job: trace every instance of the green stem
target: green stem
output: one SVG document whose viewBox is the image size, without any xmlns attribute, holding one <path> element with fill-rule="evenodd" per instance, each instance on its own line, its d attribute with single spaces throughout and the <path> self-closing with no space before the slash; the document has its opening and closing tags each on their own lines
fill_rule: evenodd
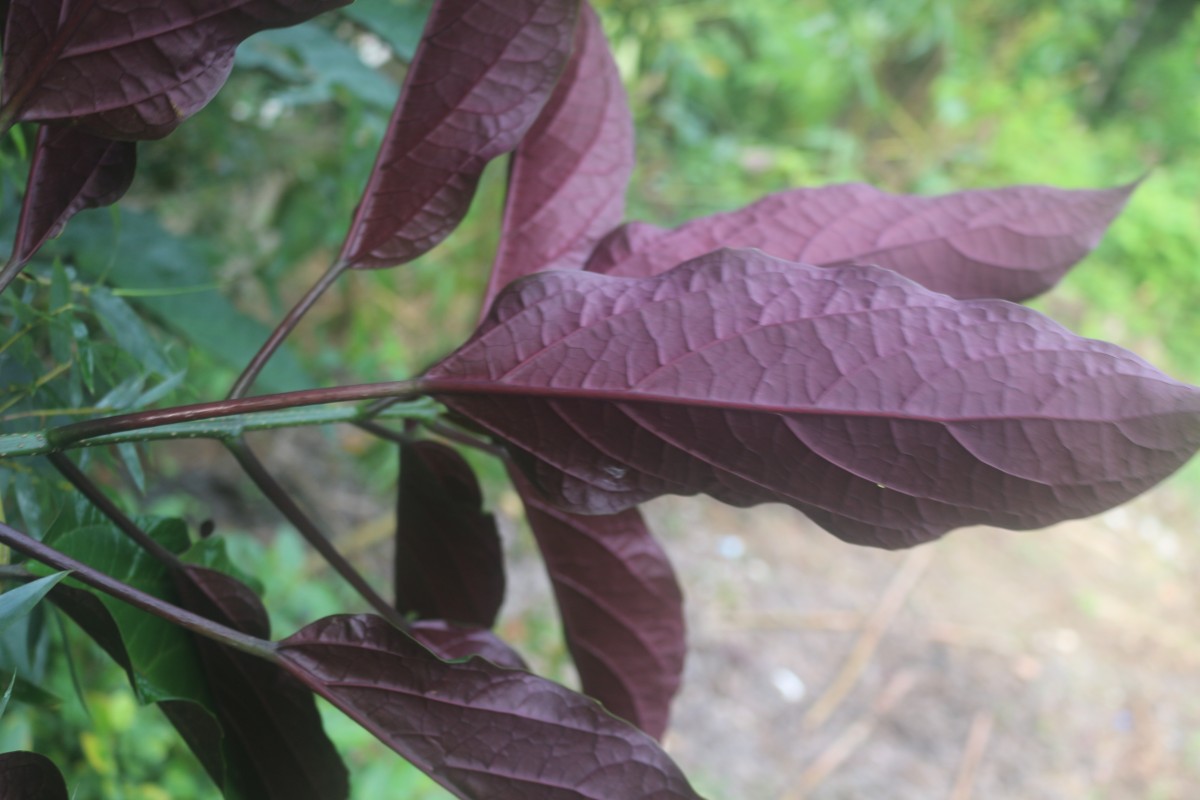
<svg viewBox="0 0 1200 800">
<path fill-rule="evenodd" d="M 278 660 L 272 643 L 237 631 L 140 591 L 60 552 L 3 523 L 0 523 L 0 542 L 29 557 L 60 570 L 71 570 L 73 579 L 142 610 L 155 615 L 197 634 L 246 653 L 272 661 Z"/>
<path fill-rule="evenodd" d="M 280 410 L 305 406 L 371 399 L 384 397 L 409 398 L 420 393 L 420 381 L 400 381 L 303 390 L 255 397 L 179 406 L 106 417 L 67 425 L 47 431 L 47 442 L 57 450 L 80 441 L 104 434 L 117 433 L 156 427 L 179 422 L 188 422 L 233 416 L 238 414 Z"/>
<path fill-rule="evenodd" d="M 152 428 L 132 429 L 116 433 L 104 433 L 66 444 L 51 444 L 49 432 L 0 435 L 0 457 L 41 455 L 72 447 L 87 447 L 153 440 L 198 438 L 219 439 L 235 438 L 244 432 L 335 423 L 352 423 L 362 419 L 434 419 L 440 414 L 437 405 L 429 400 L 421 400 L 397 404 L 374 416 L 367 407 L 317 408 L 288 408 L 276 411 L 237 414 L 226 417 L 158 425 Z"/>
</svg>

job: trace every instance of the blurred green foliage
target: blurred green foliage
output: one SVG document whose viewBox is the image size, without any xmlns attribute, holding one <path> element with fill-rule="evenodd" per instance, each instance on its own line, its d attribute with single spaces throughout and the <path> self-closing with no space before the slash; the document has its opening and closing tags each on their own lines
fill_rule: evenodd
<svg viewBox="0 0 1200 800">
<path fill-rule="evenodd" d="M 801 0 L 598 0 L 636 114 L 639 165 L 630 196 L 631 215 L 662 224 L 735 207 L 787 187 L 862 179 L 895 192 L 931 193 L 1023 182 L 1099 188 L 1148 176 L 1097 252 L 1037 306 L 1083 333 L 1117 341 L 1188 381 L 1200 377 L 1200 102 L 1200 17 L 1195 0 L 916 0 L 910 3 Z M 219 98 L 170 138 L 141 145 L 139 175 L 121 210 L 82 213 L 0 300 L 0 424 L 7 433 L 65 422 L 80 414 L 219 397 L 274 323 L 334 257 L 368 172 L 421 24 L 425 3 L 403 0 L 358 0 L 352 7 L 301 27 L 254 36 L 239 51 L 237 69 Z M 0 638 L 0 666 L 21 676 L 0 726 L 1 749 L 35 746 L 65 767 L 78 798 L 210 797 L 212 786 L 157 710 L 140 708 L 119 667 L 42 605 Z M 444 246 L 409 266 L 347 275 L 316 308 L 260 381 L 260 390 L 403 378 L 458 344 L 471 329 L 496 240 L 504 166 L 490 168 L 468 219 Z M 309 557 L 293 535 L 265 542 L 232 536 L 232 564 L 262 579 L 277 634 L 358 604 L 338 583 L 310 577 Z M 446 796 L 339 713 L 322 710 L 352 769 L 356 798 Z M 69 512 L 60 479 L 36 459 L 0 468 L 2 517 L 37 534 Z M 136 508 L 147 485 L 187 467 L 130 446 L 114 453 L 83 451 L 83 467 Z M 25 171 L 25 143 L 19 130 L 0 147 L 0 248 L 10 242 Z M 559 671 L 565 659 L 548 611 L 504 630 L 522 638 L 535 663 Z M 391 445 L 366 443 L 349 468 L 386 503 L 396 466 Z M 195 503 L 159 499 L 156 504 L 194 512 Z M 88 681 L 77 693 L 68 664 Z"/>
</svg>

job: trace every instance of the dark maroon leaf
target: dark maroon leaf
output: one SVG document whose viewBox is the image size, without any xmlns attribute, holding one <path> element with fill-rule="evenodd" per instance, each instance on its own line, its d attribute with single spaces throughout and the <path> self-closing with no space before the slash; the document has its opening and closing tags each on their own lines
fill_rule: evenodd
<svg viewBox="0 0 1200 800">
<path fill-rule="evenodd" d="M 218 718 L 198 705 L 183 700 L 158 703 L 215 783 L 247 797 L 329 800 L 348 796 L 347 774 L 336 751 L 324 733 L 311 693 L 276 666 L 197 638 L 197 644 Z M 182 603 L 191 610 L 264 639 L 269 634 L 266 611 L 250 589 L 225 575 L 189 565 L 186 578 L 178 580 Z M 90 592 L 61 585 L 52 590 L 49 597 L 110 655 L 134 681 L 133 668 L 119 630 L 104 604 Z"/>
<path fill-rule="evenodd" d="M 1017 301 L 1034 297 L 1057 283 L 1068 269 L 1094 248 L 1112 219 L 1121 211 L 1136 184 L 1105 190 L 1065 190 L 1042 186 L 1018 186 L 929 197 L 893 195 L 863 184 L 846 184 L 810 189 L 799 189 L 771 195 L 741 209 L 695 220 L 657 236 L 641 230 L 626 254 L 610 252 L 593 258 L 588 268 L 613 275 L 643 277 L 658 274 L 695 257 L 720 248 L 756 248 L 779 257 L 820 266 L 867 263 L 889 268 L 933 290 L 964 299 L 992 297 Z"/>
<path fill-rule="evenodd" d="M 485 306 L 503 286 L 518 277 L 550 267 L 581 268 L 596 241 L 623 219 L 625 193 L 634 162 L 634 131 L 625 93 L 600 22 L 591 6 L 584 3 L 576 33 L 573 54 L 549 101 L 513 156 L 503 225 L 498 252 L 484 301 Z"/>
<path fill-rule="evenodd" d="M 68 219 L 83 209 L 109 205 L 121 197 L 131 184 L 136 166 L 136 145 L 132 142 L 119 142 L 94 136 L 78 128 L 70 126 L 41 126 L 34 146 L 27 186 L 13 248 L 12 261 L 23 264 L 51 237 L 60 231 Z"/>
<path fill-rule="evenodd" d="M 424 441 L 402 445 L 395 560 L 396 608 L 421 618 L 449 620 L 471 626 L 491 628 L 506 592 L 502 550 L 494 518 L 482 510 L 483 496 L 473 471 L 464 459 L 450 447 L 436 442 Z"/>
<path fill-rule="evenodd" d="M 662 800 L 697 797 L 678 768 L 648 735 L 611 716 L 590 699 L 524 671 L 503 668 L 481 659 L 450 663 L 442 661 L 377 616 L 333 616 L 310 625 L 276 645 L 281 662 L 309 686 L 459 797 L 495 800 Z"/>
<path fill-rule="evenodd" d="M 649 532 L 640 513 L 632 508 L 612 516 L 582 516 L 568 513 L 547 504 L 525 480 L 514 477 L 548 570 L 562 618 L 566 640 L 579 673 L 583 692 L 601 701 L 609 710 L 659 739 L 667 728 L 671 701 L 680 685 L 686 651 L 682 593 L 666 553 Z"/>
<path fill-rule="evenodd" d="M 21 751 L 0 754 L 0 800 L 68 800 L 69 796 L 63 776 L 51 760 L 37 753 Z"/>
<path fill-rule="evenodd" d="M 1036 312 L 999 300 L 960 301 L 934 293 L 888 270 L 859 266 L 820 268 L 786 262 L 756 251 L 719 251 L 651 279 L 631 280 L 583 272 L 546 272 L 520 280 L 501 293 L 486 321 L 467 344 L 428 372 L 421 388 L 513 446 L 526 469 L 557 506 L 584 513 L 612 513 L 665 493 L 704 492 L 737 506 L 776 501 L 791 504 L 843 539 L 889 547 L 913 545 L 960 526 L 981 523 L 1025 530 L 1095 513 L 1130 499 L 1172 473 L 1200 447 L 1200 390 L 1171 379 L 1120 347 L 1077 337 Z"/>
<path fill-rule="evenodd" d="M 580 0 L 439 0 L 432 10 L 373 169 L 343 247 L 340 263 L 357 268 L 385 267 L 411 261 L 443 240 L 464 217 L 483 169 L 490 160 L 514 149 L 533 123 L 549 97 L 569 54 Z"/>
<path fill-rule="evenodd" d="M 221 752 L 225 766 L 225 786 L 234 785 L 242 796 L 294 800 L 332 800 L 349 797 L 349 775 L 332 742 L 327 738 L 311 692 L 276 665 L 198 637 L 196 641 L 224 736 Z M 187 566 L 177 583 L 183 608 L 262 639 L 270 636 L 268 614 L 253 591 L 230 576 L 203 567 Z"/>
<path fill-rule="evenodd" d="M 417 620 L 407 632 L 414 638 L 441 658 L 448 660 L 464 659 L 473 656 L 480 656 L 500 666 L 517 669 L 527 669 L 527 665 L 519 654 L 489 630 L 484 628 L 462 626 L 440 620 Z"/>
<path fill-rule="evenodd" d="M 295 25 L 320 13 L 346 4 L 349 0 L 166 0 L 150 3 L 139 0 L 12 0 L 5 32 L 1 116 L 6 126 L 15 121 L 73 121 L 92 134 L 117 139 L 148 139 L 162 137 L 209 102 L 223 84 L 230 71 L 236 46 L 249 35 L 265 29 Z"/>
</svg>

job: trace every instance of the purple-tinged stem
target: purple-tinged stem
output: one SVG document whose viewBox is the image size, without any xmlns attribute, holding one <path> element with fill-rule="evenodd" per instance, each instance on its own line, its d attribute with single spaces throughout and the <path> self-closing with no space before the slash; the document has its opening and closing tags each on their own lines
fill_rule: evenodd
<svg viewBox="0 0 1200 800">
<path fill-rule="evenodd" d="M 0 521 L 0 542 L 29 557 L 60 570 L 71 570 L 73 578 L 93 588 L 142 610 L 155 615 L 197 634 L 255 656 L 273 661 L 277 660 L 272 643 L 240 632 L 205 618 L 138 590 L 60 552 L 5 524 Z"/>
<path fill-rule="evenodd" d="M 307 291 L 279 323 L 233 384 L 227 396 L 229 400 L 241 398 L 246 394 L 261 371 L 286 338 L 295 328 L 306 313 L 347 268 L 346 264 L 339 261 L 331 266 Z"/>
<path fill-rule="evenodd" d="M 47 458 L 63 477 L 68 481 L 123 532 L 160 562 L 172 567 L 179 566 L 180 562 L 176 556 L 153 539 L 132 520 L 79 469 L 64 453 L 49 453 Z"/>
<path fill-rule="evenodd" d="M 376 592 L 356 569 L 350 564 L 269 472 L 243 439 L 226 440 L 224 444 L 247 474 L 264 494 L 283 515 L 320 554 L 378 613 L 399 629 L 404 630 L 410 626 L 398 611 Z"/>
</svg>

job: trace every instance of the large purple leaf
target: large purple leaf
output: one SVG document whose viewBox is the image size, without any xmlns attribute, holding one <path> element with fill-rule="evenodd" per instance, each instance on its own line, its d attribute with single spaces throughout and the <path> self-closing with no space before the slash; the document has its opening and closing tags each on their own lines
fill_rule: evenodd
<svg viewBox="0 0 1200 800">
<path fill-rule="evenodd" d="M 580 0 L 439 0 L 432 10 L 374 166 L 341 252 L 340 263 L 357 268 L 387 267 L 412 260 L 443 240 L 464 217 L 483 169 L 490 160 L 515 148 L 534 122 L 551 93 L 569 55 Z"/>
<path fill-rule="evenodd" d="M 963 299 L 992 297 L 1020 301 L 1040 294 L 1058 282 L 1068 269 L 1093 249 L 1114 217 L 1120 212 L 1136 184 L 1105 190 L 1066 190 L 1043 186 L 1017 186 L 928 197 L 894 195 L 860 183 L 792 190 L 768 196 L 741 209 L 697 219 L 667 232 L 644 228 L 624 247 L 607 247 L 592 257 L 587 269 L 621 276 L 648 277 L 665 271 L 685 261 L 720 248 L 756 248 L 781 258 L 822 266 L 865 262 L 891 269 L 935 291 Z"/>
<path fill-rule="evenodd" d="M 981 523 L 1023 530 L 1088 515 L 1126 501 L 1176 470 L 1200 447 L 1200 390 L 1172 380 L 1132 354 L 1112 345 L 1077 337 L 1036 312 L 999 300 L 958 301 L 876 267 L 819 268 L 779 260 L 757 251 L 718 251 L 650 279 L 630 280 L 584 272 L 543 272 L 509 285 L 474 338 L 426 374 L 422 389 L 510 444 L 537 484 L 564 510 L 610 514 L 661 494 L 704 492 L 735 505 L 787 502 L 846 540 L 895 548 L 925 541 L 957 526 Z"/>
<path fill-rule="evenodd" d="M 136 166 L 136 145 L 132 142 L 119 142 L 95 136 L 77 127 L 53 125 L 40 127 L 33 151 L 28 182 L 16 233 L 11 261 L 24 265 L 46 240 L 59 232 L 69 218 L 84 209 L 108 205 L 119 199 L 131 185 Z"/>
<path fill-rule="evenodd" d="M 0 800 L 69 800 L 66 784 L 61 773 L 51 760 L 37 753 L 25 751 L 15 751 L 0 754 Z"/>
<path fill-rule="evenodd" d="M 489 629 L 494 622 L 505 593 L 505 578 L 501 545 L 493 515 L 483 512 L 483 495 L 473 471 L 464 459 L 450 447 L 436 442 L 424 441 L 402 445 L 394 574 L 397 610 L 423 618 L 447 620 Z"/>
<path fill-rule="evenodd" d="M 92 134 L 117 139 L 147 139 L 163 137 L 210 101 L 231 71 L 235 47 L 248 36 L 264 29 L 295 25 L 320 13 L 346 4 L 349 0 L 162 0 L 152 3 L 141 0 L 11 0 L 5 33 L 1 117 L 7 125 L 15 121 L 73 121 Z"/>
<path fill-rule="evenodd" d="M 682 594 L 667 555 L 648 530 L 638 509 L 630 509 L 613 516 L 582 516 L 565 512 L 546 503 L 519 475 L 515 481 L 526 508 L 528 520 L 545 561 L 563 621 L 565 638 L 580 676 L 583 692 L 601 701 L 612 712 L 659 739 L 667 728 L 670 704 L 680 685 L 686 651 Z"/>
<path fill-rule="evenodd" d="M 598 239 L 623 219 L 625 193 L 634 162 L 634 131 L 625 93 L 600 22 L 593 8 L 584 2 L 570 61 L 542 113 L 512 157 L 503 227 L 498 252 L 484 300 L 485 306 L 504 285 L 519 277 L 548 267 L 581 268 Z"/>
<path fill-rule="evenodd" d="M 281 662 L 309 686 L 459 797 L 495 800 L 662 800 L 697 797 L 678 768 L 650 737 L 607 713 L 590 699 L 524 671 L 502 668 L 482 659 L 446 663 L 376 616 L 332 616 L 310 625 L 276 645 Z"/>
</svg>

